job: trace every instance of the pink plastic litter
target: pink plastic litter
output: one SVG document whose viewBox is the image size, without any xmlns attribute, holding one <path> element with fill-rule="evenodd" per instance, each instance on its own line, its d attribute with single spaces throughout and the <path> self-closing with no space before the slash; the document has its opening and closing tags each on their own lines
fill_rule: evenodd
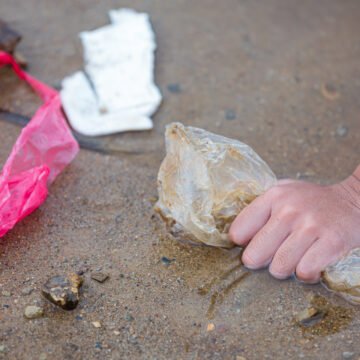
<svg viewBox="0 0 360 360">
<path fill-rule="evenodd" d="M 57 91 L 34 78 L 22 70 L 10 54 L 0 51 L 0 67 L 10 65 L 19 78 L 27 82 L 40 97 L 44 103 L 37 111 L 27 126 L 23 129 L 14 146 L 0 174 L 0 237 L 4 236 L 18 222 L 38 208 L 46 199 L 48 192 L 48 187 L 60 173 L 75 157 L 79 150 L 78 144 L 73 137 L 62 112 L 60 96 Z"/>
</svg>

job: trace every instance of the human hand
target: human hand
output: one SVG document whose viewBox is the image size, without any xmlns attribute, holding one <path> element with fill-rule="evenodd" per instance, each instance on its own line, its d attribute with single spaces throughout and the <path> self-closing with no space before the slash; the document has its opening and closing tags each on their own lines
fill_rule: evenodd
<svg viewBox="0 0 360 360">
<path fill-rule="evenodd" d="M 258 269 L 270 265 L 269 270 L 272 275 L 279 279 L 284 279 L 296 273 L 297 278 L 303 281 L 314 283 L 319 281 L 321 272 L 326 266 L 335 262 L 352 249 L 360 246 L 360 165 L 355 173 L 343 182 L 330 186 L 322 186 L 306 182 L 290 180 L 283 180 L 256 199 L 237 216 L 230 229 L 229 235 L 233 242 L 241 246 L 246 246 L 242 258 L 244 265 L 252 269 Z"/>
</svg>

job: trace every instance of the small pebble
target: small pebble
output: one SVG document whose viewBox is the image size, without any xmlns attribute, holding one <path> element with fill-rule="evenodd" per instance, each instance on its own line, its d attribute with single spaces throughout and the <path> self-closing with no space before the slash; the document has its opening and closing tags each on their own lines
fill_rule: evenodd
<svg viewBox="0 0 360 360">
<path fill-rule="evenodd" d="M 21 290 L 21 295 L 26 296 L 30 295 L 33 291 L 33 288 L 29 287 L 26 287 Z"/>
<path fill-rule="evenodd" d="M 40 307 L 32 305 L 25 307 L 25 311 L 24 314 L 27 319 L 34 319 L 42 317 L 44 314 L 43 309 Z"/>
<path fill-rule="evenodd" d="M 7 297 L 11 297 L 11 292 L 5 290 L 3 291 L 2 292 L 2 296 Z"/>
<path fill-rule="evenodd" d="M 336 130 L 336 134 L 341 137 L 345 137 L 348 133 L 348 129 L 347 127 L 343 125 L 339 125 Z"/>
<path fill-rule="evenodd" d="M 39 360 L 46 360 L 47 358 L 47 354 L 45 353 L 41 353 L 39 357 Z"/>
<path fill-rule="evenodd" d="M 177 94 L 181 92 L 181 88 L 180 84 L 176 83 L 172 83 L 167 86 L 167 89 L 172 93 Z"/>
<path fill-rule="evenodd" d="M 134 317 L 130 314 L 129 313 L 125 315 L 125 319 L 128 321 L 133 321 L 134 319 Z"/>
<path fill-rule="evenodd" d="M 324 98 L 331 101 L 338 99 L 340 95 L 334 85 L 329 83 L 328 83 L 321 85 L 321 92 Z"/>
<path fill-rule="evenodd" d="M 118 335 L 116 336 L 120 335 L 120 331 L 115 330 L 113 333 L 115 334 L 113 335 Z"/>
<path fill-rule="evenodd" d="M 353 352 L 343 352 L 342 355 L 343 359 L 348 360 L 352 359 L 354 357 L 355 353 Z"/>
<path fill-rule="evenodd" d="M 49 301 L 65 310 L 71 310 L 75 309 L 79 302 L 79 290 L 83 283 L 83 279 L 78 274 L 72 273 L 67 276 L 60 275 L 52 277 L 43 285 L 42 290 L 42 295 Z"/>
<path fill-rule="evenodd" d="M 91 279 L 92 279 L 100 283 L 102 283 L 106 281 L 109 277 L 109 275 L 101 272 L 93 272 L 91 275 Z"/>
<path fill-rule="evenodd" d="M 101 323 L 99 321 L 95 321 L 91 323 L 93 324 L 92 325 L 96 328 L 101 328 Z"/>
<path fill-rule="evenodd" d="M 225 112 L 225 119 L 228 120 L 235 120 L 236 118 L 236 113 L 235 111 L 231 109 L 227 109 Z"/>
<path fill-rule="evenodd" d="M 168 266 L 176 259 L 170 259 L 164 256 L 161 258 L 161 263 L 162 261 L 163 265 Z"/>
</svg>

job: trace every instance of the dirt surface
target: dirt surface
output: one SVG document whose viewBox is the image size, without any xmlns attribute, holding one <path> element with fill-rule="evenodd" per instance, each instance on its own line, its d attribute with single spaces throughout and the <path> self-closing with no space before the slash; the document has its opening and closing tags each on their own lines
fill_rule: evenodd
<svg viewBox="0 0 360 360">
<path fill-rule="evenodd" d="M 30 73 L 56 87 L 63 77 L 82 67 L 82 49 L 77 33 L 107 24 L 108 9 L 128 6 L 150 13 L 158 41 L 156 78 L 165 99 L 154 119 L 155 129 L 149 132 L 124 134 L 97 139 L 99 146 L 112 150 L 110 156 L 83 150 L 52 187 L 47 202 L 0 241 L 0 359 L 214 359 L 336 359 L 360 357 L 358 334 L 360 323 L 360 310 L 330 294 L 320 286 L 306 286 L 293 280 L 279 281 L 273 279 L 264 271 L 247 274 L 240 264 L 238 249 L 228 251 L 180 245 L 165 236 L 161 222 L 151 216 L 156 192 L 156 176 L 164 151 L 163 136 L 165 125 L 173 121 L 180 121 L 247 142 L 267 161 L 279 177 L 296 177 L 324 183 L 335 182 L 347 176 L 359 162 L 360 115 L 360 2 L 356 0 L 261 0 L 134 1 L 56 0 L 0 0 L 0 16 L 24 36 L 19 49 L 28 60 Z M 308 306 L 309 293 L 325 296 L 339 314 L 339 307 L 344 307 L 352 319 L 332 331 L 307 333 L 293 323 L 294 314 Z M 78 309 L 68 313 L 41 299 L 40 288 L 49 276 L 70 272 L 83 270 L 85 280 Z M 39 104 L 38 99 L 7 70 L 0 71 L 0 108 L 30 116 Z M 5 160 L 19 131 L 19 127 L 0 121 L 0 163 Z M 45 317 L 29 321 L 23 317 L 25 306 L 38 304 L 45 309 Z M 108 273 L 111 277 L 102 284 L 91 279 L 93 271 Z"/>
</svg>

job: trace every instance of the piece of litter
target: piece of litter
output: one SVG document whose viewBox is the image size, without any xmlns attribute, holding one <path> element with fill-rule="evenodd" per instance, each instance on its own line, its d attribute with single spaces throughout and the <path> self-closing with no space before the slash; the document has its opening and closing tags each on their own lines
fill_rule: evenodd
<svg viewBox="0 0 360 360">
<path fill-rule="evenodd" d="M 120 335 L 120 331 L 115 330 L 114 332 L 113 330 L 114 335 L 118 335 L 116 336 Z"/>
<path fill-rule="evenodd" d="M 93 324 L 92 325 L 96 328 L 101 328 L 101 323 L 99 321 L 95 321 L 91 323 Z"/>
<path fill-rule="evenodd" d="M 318 309 L 314 307 L 310 307 L 308 308 L 303 310 L 299 312 L 296 316 L 296 321 L 299 325 L 306 326 L 304 327 L 310 326 L 321 320 L 326 314 L 327 313 L 323 310 Z"/>
<path fill-rule="evenodd" d="M 63 88 L 61 95 L 65 111 L 73 128 L 80 133 L 89 136 L 96 136 L 132 130 L 150 130 L 153 126 L 150 117 L 157 109 L 161 101 L 161 93 L 154 83 L 154 52 L 156 48 L 155 38 L 147 13 L 138 13 L 130 9 L 110 10 L 111 24 L 92 31 L 82 32 L 80 35 L 84 49 L 85 72 L 78 72 L 64 79 L 62 83 Z"/>
<path fill-rule="evenodd" d="M 4 235 L 15 226 L 15 224 L 38 208 L 46 199 L 48 192 L 48 187 L 68 164 L 73 160 L 79 150 L 79 146 L 73 137 L 62 112 L 59 94 L 53 89 L 37 80 L 22 70 L 10 54 L 0 51 L 0 66 L 10 65 L 19 78 L 27 82 L 40 97 L 44 103 L 37 111 L 27 126 L 23 129 L 14 146 L 2 170 L 0 177 L 0 237 Z"/>
<path fill-rule="evenodd" d="M 328 266 L 322 274 L 322 282 L 327 288 L 337 293 L 353 304 L 360 304 L 360 248 L 356 248 L 349 253 L 335 264 Z"/>
<path fill-rule="evenodd" d="M 109 275 L 101 272 L 95 272 L 91 274 L 91 279 L 92 279 L 100 283 L 102 283 L 106 281 L 109 277 Z"/>
<path fill-rule="evenodd" d="M 232 222 L 239 212 L 257 196 L 261 194 L 276 182 L 276 177 L 266 163 L 248 146 L 238 141 L 219 136 L 198 128 L 186 127 L 179 123 L 173 123 L 166 128 L 166 156 L 159 170 L 158 183 L 159 200 L 155 207 L 165 221 L 172 235 L 180 240 L 187 240 L 208 245 L 228 248 L 234 246 L 228 237 L 228 231 Z"/>
<path fill-rule="evenodd" d="M 215 330 L 215 324 L 213 323 L 209 323 L 207 326 L 207 331 L 210 332 Z"/>
</svg>

